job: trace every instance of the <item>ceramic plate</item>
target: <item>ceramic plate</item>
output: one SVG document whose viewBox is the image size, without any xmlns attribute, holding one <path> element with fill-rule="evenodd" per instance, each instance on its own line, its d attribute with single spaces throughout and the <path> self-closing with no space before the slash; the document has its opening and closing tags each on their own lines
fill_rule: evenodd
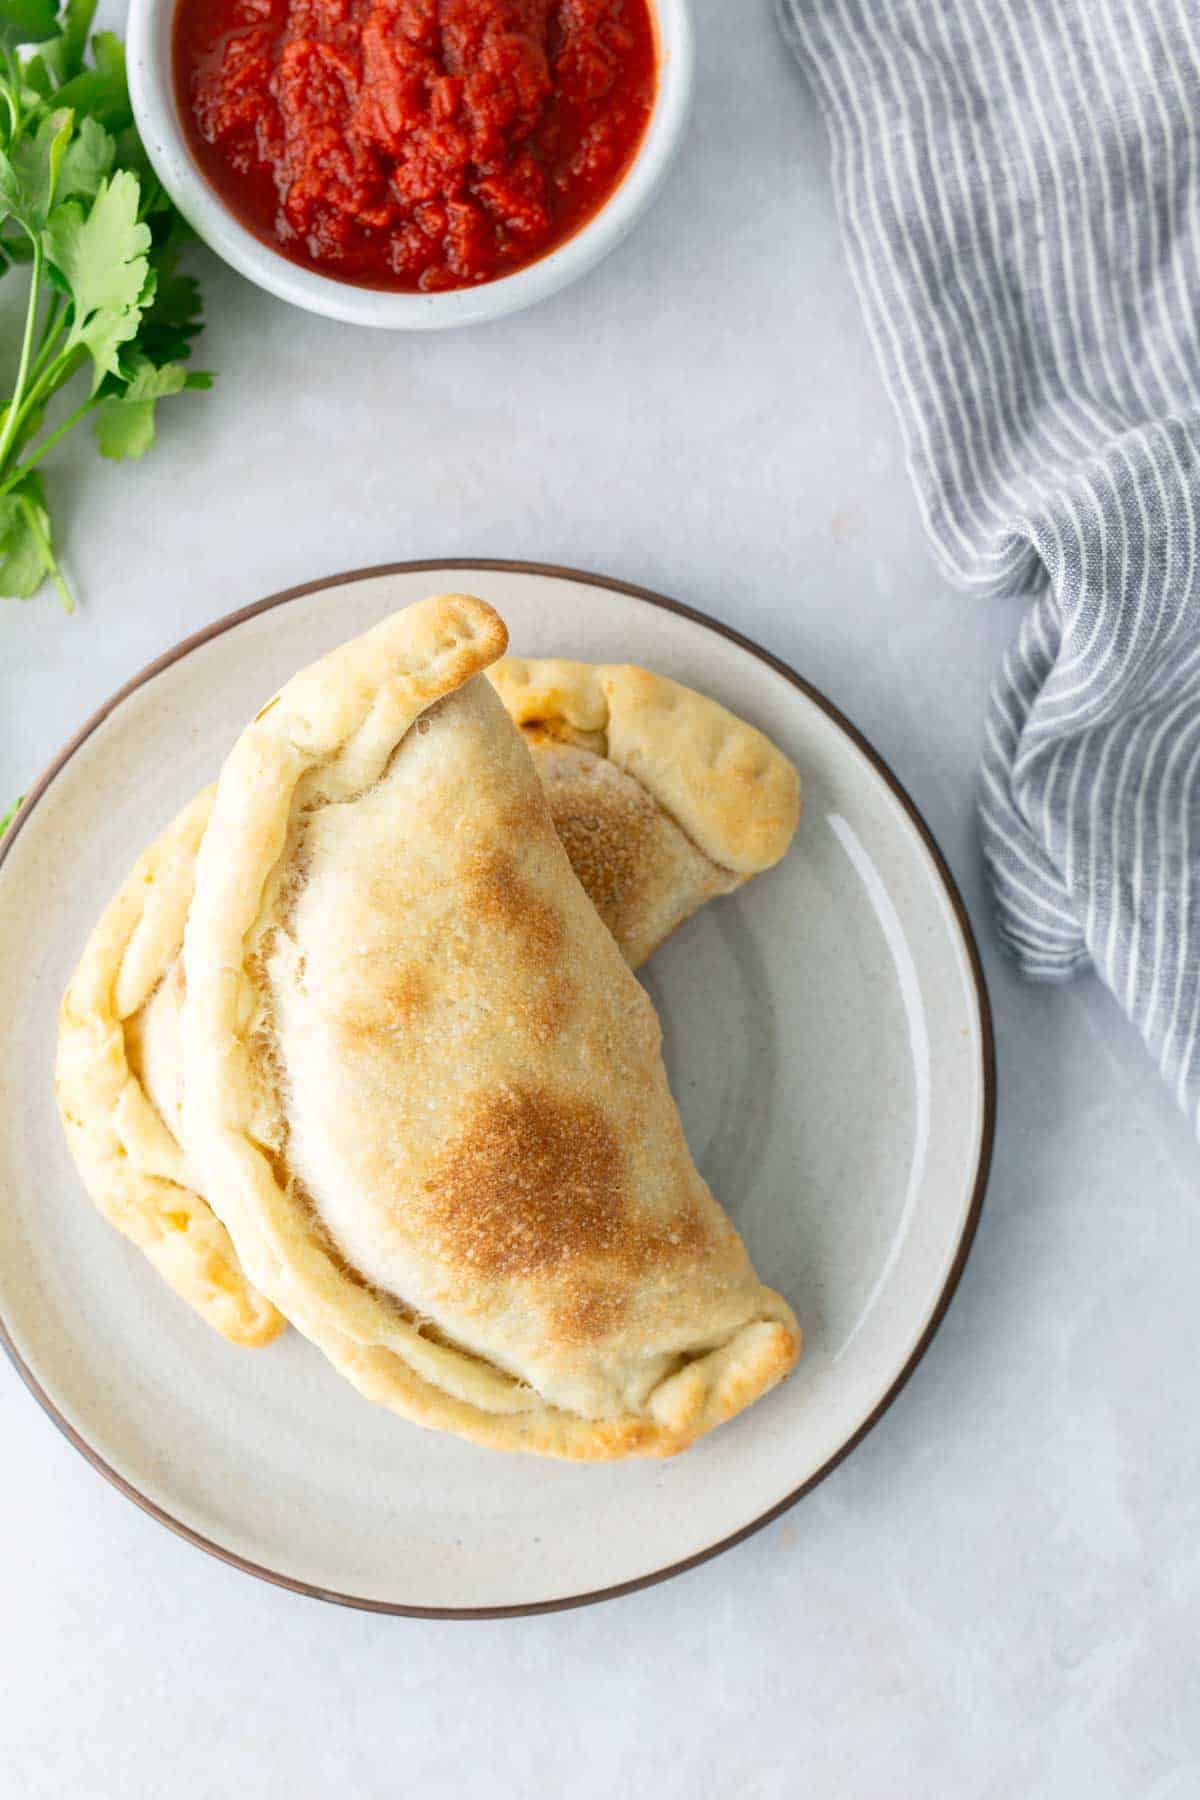
<svg viewBox="0 0 1200 1800">
<path fill-rule="evenodd" d="M 991 1139 L 993 1081 L 988 1007 L 966 916 L 929 835 L 890 773 L 833 708 L 793 673 L 712 622 L 648 594 L 566 571 L 474 564 L 370 571 L 271 599 L 181 645 L 118 695 L 53 765 L 0 852 L 0 1316 L 14 1363 L 47 1411 L 100 1471 L 164 1523 L 249 1571 L 319 1595 L 386 1610 L 483 1614 L 568 1605 L 650 1582 L 715 1553 L 783 1509 L 855 1445 L 924 1352 L 961 1272 L 981 1203 Z M 59 1129 L 52 1089 L 55 1007 L 87 932 L 136 854 L 215 771 L 241 725 L 293 671 L 399 606 L 449 587 L 479 591 L 505 614 L 515 651 L 644 664 L 713 695 L 770 734 L 802 769 L 805 813 L 790 857 L 738 896 L 712 903 L 655 955 L 644 977 L 663 1020 L 668 1071 L 697 1163 L 742 1230 L 762 1277 L 792 1300 L 805 1332 L 805 1353 L 792 1380 L 676 1460 L 581 1468 L 494 1453 L 411 1426 L 362 1400 L 295 1331 L 260 1352 L 229 1348 L 193 1315 L 86 1202 Z"/>
</svg>

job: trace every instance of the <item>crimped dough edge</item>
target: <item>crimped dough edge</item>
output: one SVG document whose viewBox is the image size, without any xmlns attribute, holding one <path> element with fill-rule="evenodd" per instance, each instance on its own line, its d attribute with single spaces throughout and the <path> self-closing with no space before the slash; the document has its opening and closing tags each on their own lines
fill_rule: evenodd
<svg viewBox="0 0 1200 1800">
<path fill-rule="evenodd" d="M 596 749 L 641 783 L 701 851 L 720 866 L 747 877 L 773 866 L 788 850 L 800 816 L 800 779 L 792 763 L 765 735 L 710 698 L 661 675 L 632 665 L 591 664 L 563 659 L 508 656 L 487 672 L 510 714 L 519 725 L 550 727 L 581 747 Z"/>
</svg>

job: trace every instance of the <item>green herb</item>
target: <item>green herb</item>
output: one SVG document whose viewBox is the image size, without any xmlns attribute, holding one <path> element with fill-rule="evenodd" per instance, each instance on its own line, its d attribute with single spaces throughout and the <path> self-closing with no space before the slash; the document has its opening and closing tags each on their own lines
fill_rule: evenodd
<svg viewBox="0 0 1200 1800">
<path fill-rule="evenodd" d="M 72 599 L 55 555 L 53 529 L 40 464 L 47 451 L 89 414 L 100 453 L 113 460 L 140 457 L 154 444 L 157 402 L 188 388 L 208 388 L 213 377 L 183 368 L 202 325 L 202 301 L 196 281 L 178 272 L 179 255 L 191 235 L 150 169 L 130 112 L 122 43 L 112 33 L 89 34 L 97 0 L 0 0 L 0 276 L 13 267 L 28 271 L 29 289 L 10 395 L 0 411 L 0 594 L 26 598 L 51 578 L 69 610 Z M 50 406 L 60 390 L 74 383 L 74 404 Z"/>
<path fill-rule="evenodd" d="M 0 818 L 0 837 L 2 837 L 11 823 L 23 802 L 24 796 L 20 796 Z"/>
</svg>

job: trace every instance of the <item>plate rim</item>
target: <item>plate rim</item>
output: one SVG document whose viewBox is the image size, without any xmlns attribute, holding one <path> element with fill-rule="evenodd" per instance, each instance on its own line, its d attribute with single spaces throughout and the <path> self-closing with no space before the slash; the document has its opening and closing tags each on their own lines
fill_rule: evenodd
<svg viewBox="0 0 1200 1800">
<path fill-rule="evenodd" d="M 637 584 L 569 566 L 515 559 L 442 557 L 378 564 L 313 579 L 287 588 L 221 616 L 155 657 L 97 708 L 53 758 L 28 791 L 0 841 L 0 870 L 23 826 L 60 773 L 85 742 L 130 695 L 206 643 L 258 615 L 327 589 L 376 578 L 446 569 L 519 574 L 577 582 L 630 597 L 693 621 L 750 653 L 800 691 L 851 741 L 896 798 L 929 856 L 949 904 L 965 955 L 979 1016 L 982 1107 L 980 1142 L 970 1201 L 951 1264 L 927 1323 L 903 1366 L 869 1414 L 839 1448 L 801 1484 L 752 1521 L 687 1558 L 609 1587 L 547 1600 L 475 1607 L 431 1607 L 338 1592 L 261 1564 L 208 1537 L 177 1518 L 119 1473 L 63 1414 L 24 1361 L 0 1313 L 0 1344 L 21 1380 L 54 1425 L 96 1472 L 150 1517 L 192 1545 L 241 1572 L 306 1597 L 370 1613 L 423 1619 L 490 1620 L 566 1611 L 633 1593 L 687 1572 L 733 1548 L 789 1511 L 853 1452 L 893 1404 L 928 1351 L 956 1293 L 977 1234 L 993 1156 L 997 1102 L 997 1076 L 992 1007 L 976 938 L 963 898 L 934 835 L 903 784 L 877 749 L 825 694 L 783 660 L 731 626 L 694 607 Z"/>
</svg>

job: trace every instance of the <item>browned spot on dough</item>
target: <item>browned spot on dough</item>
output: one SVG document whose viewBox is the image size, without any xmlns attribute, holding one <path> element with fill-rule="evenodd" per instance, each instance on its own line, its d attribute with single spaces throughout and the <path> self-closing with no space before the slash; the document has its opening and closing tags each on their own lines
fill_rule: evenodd
<svg viewBox="0 0 1200 1800">
<path fill-rule="evenodd" d="M 522 1013 L 532 1036 L 540 1043 L 550 1043 L 563 1031 L 575 1008 L 578 993 L 575 985 L 566 975 L 548 975 L 536 991 L 524 1002 Z"/>
<path fill-rule="evenodd" d="M 602 1111 L 588 1101 L 513 1086 L 482 1103 L 466 1131 L 435 1162 L 423 1188 L 425 1223 L 432 1245 L 443 1258 L 486 1279 L 550 1278 L 554 1284 L 553 1313 L 563 1334 L 582 1339 L 601 1336 L 615 1328 L 625 1304 L 622 1291 L 649 1269 L 705 1253 L 712 1246 L 701 1212 L 690 1197 L 666 1223 L 639 1218 L 630 1208 L 626 1159 L 614 1129 Z"/>
<path fill-rule="evenodd" d="M 511 946 L 511 954 L 524 980 L 513 1003 L 515 1016 L 537 1042 L 550 1042 L 561 1032 L 575 1009 L 576 988 L 566 969 L 567 926 L 562 914 L 522 874 L 513 856 L 500 849 L 483 855 L 466 870 L 462 888 L 462 905 L 467 918 L 497 927 Z M 550 830 L 549 818 L 540 794 L 534 794 L 531 827 Z"/>
<path fill-rule="evenodd" d="M 648 804 L 646 810 L 626 804 L 623 795 L 594 783 L 586 787 L 582 783 L 554 787 L 549 794 L 554 824 L 578 879 L 602 918 L 614 933 L 626 909 L 638 900 L 651 868 L 650 854 L 656 821 Z"/>
<path fill-rule="evenodd" d="M 531 956 L 540 962 L 550 959 L 562 949 L 566 935 L 565 923 L 556 909 L 541 896 L 521 874 L 512 856 L 503 850 L 484 855 L 465 874 L 464 907 L 474 916 L 511 932 Z"/>
<path fill-rule="evenodd" d="M 350 1047 L 376 1048 L 392 1043 L 396 1036 L 410 1026 L 429 1004 L 432 990 L 427 974 L 418 964 L 410 963 L 398 968 L 371 993 L 369 1001 L 346 1011 L 339 1022 L 339 1030 L 343 1040 Z"/>
<path fill-rule="evenodd" d="M 545 797 L 537 783 L 531 783 L 525 790 L 506 799 L 497 815 L 497 834 L 500 841 L 529 847 L 552 841 L 553 829 Z"/>
<path fill-rule="evenodd" d="M 547 1271 L 582 1257 L 613 1256 L 619 1251 L 625 1206 L 626 1171 L 623 1152 L 605 1115 L 591 1103 L 518 1088 L 508 1089 L 482 1104 L 465 1133 L 444 1151 L 424 1184 L 433 1232 L 443 1254 L 490 1277 L 530 1275 Z"/>
<path fill-rule="evenodd" d="M 607 732 L 603 729 L 588 729 L 574 726 L 561 717 L 549 719 L 532 719 L 520 721 L 522 734 L 536 761 L 539 749 L 548 746 L 560 745 L 582 749 L 601 757 L 607 757 Z"/>
<path fill-rule="evenodd" d="M 581 884 L 612 934 L 621 942 L 626 924 L 637 915 L 663 855 L 661 836 L 665 822 L 659 808 L 635 781 L 592 753 L 549 744 L 534 750 L 535 762 L 547 797 L 554 826 Z"/>
<path fill-rule="evenodd" d="M 565 1297 L 553 1308 L 554 1321 L 559 1335 L 564 1339 L 579 1341 L 593 1341 L 615 1332 L 627 1308 L 627 1299 L 620 1290 L 613 1286 L 603 1287 L 582 1282 L 568 1287 Z"/>
<path fill-rule="evenodd" d="M 521 721 L 521 728 L 528 741 L 536 743 L 546 740 L 554 742 L 572 742 L 571 729 L 562 718 L 550 719 L 529 718 Z"/>
<path fill-rule="evenodd" d="M 390 1025 L 403 1024 L 426 1006 L 430 997 L 430 984 L 426 972 L 417 964 L 410 964 L 398 970 L 382 987 L 376 999 L 380 1018 Z"/>
</svg>

